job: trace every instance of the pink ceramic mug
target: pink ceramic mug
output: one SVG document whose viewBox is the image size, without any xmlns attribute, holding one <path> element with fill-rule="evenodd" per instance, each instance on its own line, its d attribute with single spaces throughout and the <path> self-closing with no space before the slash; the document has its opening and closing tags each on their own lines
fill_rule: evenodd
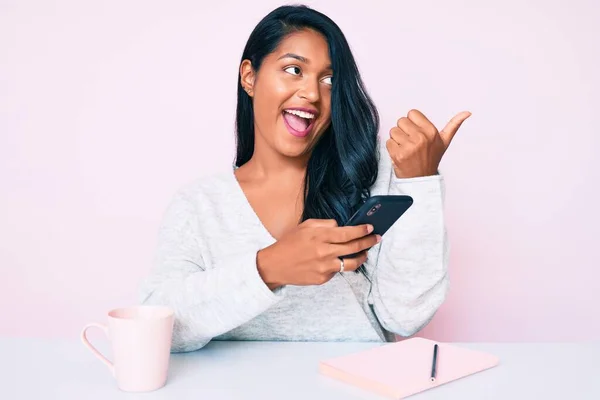
<svg viewBox="0 0 600 400">
<path fill-rule="evenodd" d="M 121 390 L 131 392 L 142 392 L 155 390 L 165 385 L 167 379 L 170 356 L 171 342 L 174 319 L 173 311 L 170 307 L 160 306 L 141 305 L 115 309 L 108 312 L 108 324 L 91 323 L 86 325 L 81 332 L 81 339 L 84 345 L 88 348 L 102 361 L 107 365 L 115 378 L 118 386 Z M 109 339 L 113 356 L 112 362 L 99 352 L 87 339 L 86 330 L 92 327 L 97 327 L 103 330 Z"/>
</svg>

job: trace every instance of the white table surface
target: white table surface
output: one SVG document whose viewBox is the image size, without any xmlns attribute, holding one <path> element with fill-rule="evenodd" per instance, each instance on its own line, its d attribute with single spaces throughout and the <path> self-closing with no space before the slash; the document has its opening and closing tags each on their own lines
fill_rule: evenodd
<svg viewBox="0 0 600 400">
<path fill-rule="evenodd" d="M 378 343 L 238 342 L 213 342 L 196 352 L 171 354 L 168 383 L 163 388 L 147 393 L 128 393 L 119 390 L 107 367 L 96 358 L 76 339 L 71 340 L 20 338 L 0 338 L 0 399 L 139 399 L 198 400 L 229 399 L 266 400 L 270 399 L 335 400 L 365 399 L 380 400 L 385 398 L 319 374 L 317 361 L 383 345 Z M 600 342 L 592 343 L 454 343 L 464 347 L 493 353 L 500 358 L 500 364 L 493 368 L 431 389 L 409 398 L 419 399 L 600 399 Z M 94 344 L 110 358 L 109 344 L 95 339 Z"/>
</svg>

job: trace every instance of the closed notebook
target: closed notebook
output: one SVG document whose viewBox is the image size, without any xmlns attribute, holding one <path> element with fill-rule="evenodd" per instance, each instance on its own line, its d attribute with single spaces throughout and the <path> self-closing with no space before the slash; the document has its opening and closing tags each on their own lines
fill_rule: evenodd
<svg viewBox="0 0 600 400">
<path fill-rule="evenodd" d="M 352 354 L 320 361 L 319 370 L 322 374 L 394 399 L 400 399 L 441 385 L 493 367 L 499 363 L 499 359 L 494 355 L 449 344 L 418 337 L 412 338 Z M 438 355 L 435 382 L 430 381 L 434 345 L 438 343 Z"/>
</svg>

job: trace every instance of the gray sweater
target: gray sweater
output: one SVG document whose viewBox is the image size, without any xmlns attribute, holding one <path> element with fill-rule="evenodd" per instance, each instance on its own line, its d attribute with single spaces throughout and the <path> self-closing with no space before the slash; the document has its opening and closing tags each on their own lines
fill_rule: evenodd
<svg viewBox="0 0 600 400">
<path fill-rule="evenodd" d="M 447 272 L 449 246 L 443 214 L 444 180 L 441 174 L 423 177 L 400 179 L 395 176 L 387 149 L 382 141 L 380 145 L 379 176 L 370 194 L 407 194 L 413 197 L 415 203 L 386 233 L 381 241 L 369 250 L 366 266 L 367 276 L 350 272 L 338 273 L 326 284 L 309 286 L 283 286 L 271 291 L 261 279 L 256 266 L 256 252 L 275 242 L 249 204 L 233 172 L 235 167 L 225 172 L 211 174 L 188 183 L 176 192 L 164 214 L 158 234 L 158 241 L 153 270 L 140 284 L 140 303 L 168 305 L 176 311 L 171 351 L 177 352 L 198 350 L 212 340 L 354 341 L 395 341 L 395 334 L 406 337 L 414 334 L 425 326 L 445 299 L 449 284 Z"/>
</svg>

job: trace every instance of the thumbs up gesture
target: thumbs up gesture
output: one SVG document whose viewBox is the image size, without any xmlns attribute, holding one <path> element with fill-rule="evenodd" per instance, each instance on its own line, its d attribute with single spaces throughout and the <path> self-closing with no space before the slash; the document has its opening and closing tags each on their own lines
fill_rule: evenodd
<svg viewBox="0 0 600 400">
<path fill-rule="evenodd" d="M 462 112 L 453 117 L 439 133 L 436 128 L 420 111 L 413 109 L 408 112 L 407 116 L 399 119 L 396 126 L 389 131 L 390 137 L 386 142 L 386 146 L 392 161 L 395 174 L 397 178 L 409 178 L 423 176 L 435 175 L 442 157 L 448 148 L 454 136 L 463 122 L 472 114 L 467 111 Z"/>
</svg>

